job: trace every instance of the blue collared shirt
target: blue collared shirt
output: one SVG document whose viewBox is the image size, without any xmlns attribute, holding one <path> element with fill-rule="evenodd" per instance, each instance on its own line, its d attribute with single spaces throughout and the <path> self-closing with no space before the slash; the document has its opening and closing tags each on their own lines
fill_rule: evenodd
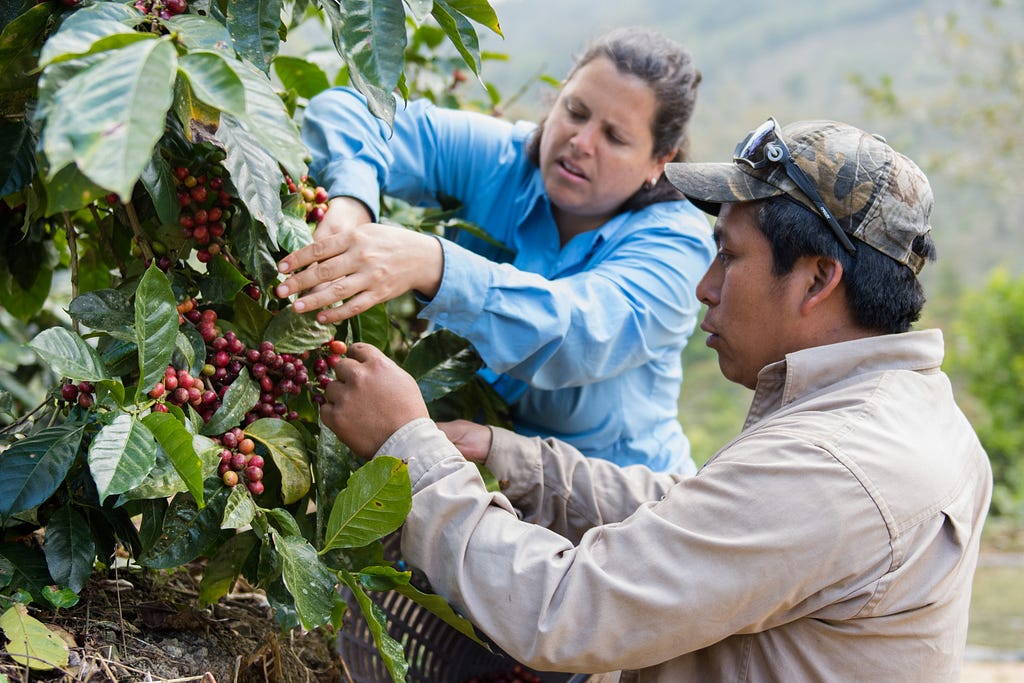
<svg viewBox="0 0 1024 683">
<path fill-rule="evenodd" d="M 700 306 L 694 292 L 715 251 L 706 217 L 688 201 L 665 202 L 617 215 L 597 229 L 577 235 L 562 247 L 539 169 L 529 161 L 524 148 L 535 125 L 515 124 L 478 113 L 440 108 L 422 99 L 399 108 L 392 129 L 368 113 L 361 96 L 349 89 L 335 88 L 315 97 L 306 111 L 301 133 L 312 155 L 309 174 L 333 196 L 348 195 L 361 200 L 379 217 L 381 191 L 414 204 L 436 204 L 439 196 L 455 197 L 462 203 L 461 217 L 483 228 L 507 250 L 463 232 L 443 240 L 444 271 L 440 289 L 419 315 L 468 339 L 488 366 L 484 373 L 512 406 L 515 430 L 526 435 L 552 436 L 571 443 L 587 455 L 609 459 L 621 465 L 643 464 L 655 470 L 689 473 L 695 470 L 676 412 L 682 377 L 681 352 L 696 324 Z"/>
</svg>

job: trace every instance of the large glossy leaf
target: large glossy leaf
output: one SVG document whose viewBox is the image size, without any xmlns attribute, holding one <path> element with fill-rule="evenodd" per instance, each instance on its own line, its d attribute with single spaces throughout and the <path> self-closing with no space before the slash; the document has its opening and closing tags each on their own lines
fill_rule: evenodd
<svg viewBox="0 0 1024 683">
<path fill-rule="evenodd" d="M 404 64 L 404 53 L 407 43 L 404 9 L 401 2 L 393 0 L 339 0 L 344 14 L 344 23 L 341 32 L 350 62 L 368 81 L 385 90 L 390 90 L 396 86 Z"/>
<path fill-rule="evenodd" d="M 120 22 L 109 19 L 95 19 L 87 22 L 78 22 L 71 28 L 66 28 L 53 35 L 43 46 L 40 57 L 40 66 L 44 67 L 51 64 L 122 47 L 141 41 L 154 39 L 151 34 L 137 32 Z"/>
<path fill-rule="evenodd" d="M 180 566 L 198 557 L 208 548 L 215 546 L 234 533 L 219 528 L 230 489 L 222 485 L 219 479 L 210 479 L 206 492 L 207 505 L 199 510 L 192 496 L 187 494 L 179 494 L 174 497 L 166 513 L 161 533 L 155 544 L 138 558 L 139 564 L 158 569 L 167 569 Z"/>
<path fill-rule="evenodd" d="M 413 346 L 403 364 L 403 368 L 416 379 L 425 401 L 429 403 L 461 387 L 471 380 L 483 365 L 479 356 L 466 340 L 445 329 L 441 329 L 421 339 Z"/>
<path fill-rule="evenodd" d="M 49 670 L 66 666 L 69 661 L 69 646 L 58 635 L 49 629 L 41 622 L 28 614 L 26 605 L 18 603 L 12 606 L 0 615 L 0 629 L 9 641 L 5 649 L 13 661 L 19 665 L 35 670 Z"/>
<path fill-rule="evenodd" d="M 265 339 L 274 343 L 275 350 L 280 353 L 299 353 L 314 349 L 334 338 L 335 326 L 317 322 L 314 313 L 298 314 L 290 306 L 279 311 L 277 315 L 271 320 L 265 331 Z"/>
<path fill-rule="evenodd" d="M 283 180 L 278 162 L 261 145 L 257 137 L 243 128 L 238 119 L 231 116 L 223 116 L 215 137 L 225 146 L 227 154 L 223 164 L 229 171 L 239 196 L 253 218 L 266 226 L 271 248 L 277 249 L 277 227 L 283 219 L 279 188 Z"/>
<path fill-rule="evenodd" d="M 458 631 L 490 651 L 490 646 L 478 636 L 472 623 L 455 612 L 447 601 L 439 595 L 424 593 L 410 584 L 411 572 L 400 572 L 390 566 L 379 565 L 366 567 L 357 575 L 363 586 L 370 590 L 393 590 L 404 595 L 425 608 Z"/>
<path fill-rule="evenodd" d="M 266 75 L 245 62 L 240 62 L 236 70 L 244 83 L 246 95 L 246 115 L 239 117 L 247 131 L 255 137 L 271 157 L 275 158 L 292 178 L 299 178 L 307 172 L 305 159 L 308 152 L 299 134 L 298 128 Z"/>
<path fill-rule="evenodd" d="M 39 602 L 43 602 L 43 588 L 54 582 L 50 576 L 43 553 L 34 547 L 30 547 L 20 542 L 0 542 L 0 558 L 4 559 L 3 566 L 11 568 L 12 573 L 6 578 L 7 588 L 4 593 L 9 595 L 18 590 L 24 590 L 31 594 L 33 598 Z"/>
<path fill-rule="evenodd" d="M 340 441 L 335 433 L 321 424 L 318 438 L 316 442 L 316 452 L 314 460 L 314 482 L 316 489 L 316 536 L 319 546 L 322 546 L 330 510 L 330 502 L 335 500 L 340 492 L 346 485 L 349 478 L 362 462 Z"/>
<path fill-rule="evenodd" d="M 235 71 L 232 62 L 224 52 L 212 51 L 192 51 L 179 59 L 179 68 L 188 80 L 192 91 L 207 104 L 222 111 L 241 116 L 245 111 L 245 93 L 241 80 Z"/>
<path fill-rule="evenodd" d="M 501 30 L 496 12 L 488 0 L 443 0 L 452 9 L 453 9 L 491 30 L 499 36 L 503 35 Z"/>
<path fill-rule="evenodd" d="M 207 274 L 199 279 L 199 283 L 203 299 L 206 303 L 230 303 L 245 286 L 249 284 L 249 279 L 238 268 L 223 257 L 219 256 L 210 260 L 207 264 Z"/>
<path fill-rule="evenodd" d="M 39 333 L 28 345 L 58 375 L 79 381 L 100 381 L 109 377 L 104 364 L 95 350 L 78 335 L 64 328 L 54 327 Z"/>
<path fill-rule="evenodd" d="M 224 516 L 221 523 L 221 529 L 238 529 L 249 526 L 252 522 L 256 514 L 256 506 L 252 496 L 244 485 L 236 485 L 232 489 L 225 508 Z"/>
<path fill-rule="evenodd" d="M 107 332 L 124 332 L 134 327 L 134 309 L 129 297 L 119 290 L 113 289 L 101 289 L 81 294 L 70 302 L 68 310 L 70 315 L 80 323 L 92 329 Z"/>
<path fill-rule="evenodd" d="M 177 38 L 188 51 L 205 50 L 216 50 L 224 52 L 233 57 L 235 53 L 232 44 L 232 37 L 223 23 L 210 16 L 191 13 L 177 15 L 166 21 L 166 25 L 176 33 Z"/>
<path fill-rule="evenodd" d="M 36 169 L 34 150 L 34 139 L 29 125 L 24 121 L 0 122 L 0 196 L 4 196 L 23 189 L 31 182 Z"/>
<path fill-rule="evenodd" d="M 210 559 L 205 568 L 200 582 L 198 599 L 201 607 L 207 607 L 215 603 L 232 589 L 241 573 L 242 568 L 259 543 L 258 539 L 254 531 L 250 530 L 231 537 L 224 543 Z"/>
<path fill-rule="evenodd" d="M 14 444 L 0 456 L 0 519 L 36 507 L 52 495 L 65 479 L 76 456 L 82 436 L 82 425 L 61 425 L 44 429 Z"/>
<path fill-rule="evenodd" d="M 264 445 L 267 449 L 271 458 L 281 475 L 281 496 L 285 504 L 293 503 L 303 497 L 309 491 L 312 481 L 309 461 L 306 454 L 306 446 L 301 434 L 296 427 L 284 420 L 273 418 L 262 418 L 248 425 L 244 431 L 247 436 Z"/>
<path fill-rule="evenodd" d="M 138 486 L 153 468 L 156 462 L 156 440 L 151 431 L 134 415 L 122 413 L 98 432 L 89 447 L 88 460 L 101 502 L 109 495 L 116 495 Z"/>
<path fill-rule="evenodd" d="M 281 224 L 278 228 L 277 235 L 279 245 L 284 251 L 292 252 L 309 244 L 312 243 L 312 232 L 308 224 L 303 217 L 298 217 L 285 213 Z"/>
<path fill-rule="evenodd" d="M 239 293 L 234 300 L 234 321 L 236 328 L 236 332 L 239 336 L 250 348 L 258 346 L 259 342 L 265 339 L 264 331 L 274 315 L 264 307 L 244 293 Z"/>
<path fill-rule="evenodd" d="M 154 263 L 146 270 L 135 293 L 135 327 L 136 341 L 139 351 L 139 362 L 140 378 L 138 388 L 138 397 L 143 396 L 162 380 L 173 355 L 178 331 L 178 315 L 175 298 L 166 275 Z"/>
<path fill-rule="evenodd" d="M 96 554 L 95 543 L 87 519 L 70 505 L 66 504 L 56 510 L 46 525 L 44 550 L 49 573 L 58 584 L 69 588 L 76 593 L 81 591 L 92 572 Z"/>
<path fill-rule="evenodd" d="M 41 309 L 49 294 L 51 287 L 53 272 L 50 268 L 36 268 L 31 274 L 31 279 L 25 281 L 9 270 L 0 273 L 0 306 L 19 319 L 27 321 Z M 24 263 L 32 263 L 23 252 L 19 255 Z"/>
<path fill-rule="evenodd" d="M 323 552 L 336 548 L 358 547 L 366 545 L 394 531 L 403 523 L 411 505 L 411 487 L 407 466 L 401 460 L 387 456 L 378 456 L 352 474 L 345 489 L 340 493 L 334 502 L 327 528 Z"/>
<path fill-rule="evenodd" d="M 46 216 L 53 216 L 65 211 L 73 212 L 94 202 L 106 195 L 108 191 L 98 185 L 88 177 L 73 163 L 69 163 L 54 174 L 50 183 L 46 187 Z"/>
<path fill-rule="evenodd" d="M 231 235 L 233 242 L 234 252 L 241 262 L 244 270 L 253 276 L 258 284 L 265 289 L 271 287 L 276 284 L 280 275 L 274 255 L 269 251 L 270 239 L 266 226 L 262 223 L 251 219 L 245 211 L 241 211 L 232 221 Z"/>
<path fill-rule="evenodd" d="M 273 65 L 274 71 L 286 89 L 292 89 L 301 97 L 308 99 L 322 91 L 329 88 L 330 84 L 326 74 L 320 66 L 304 59 L 290 56 L 278 55 L 274 60 Z"/>
<path fill-rule="evenodd" d="M 241 57 L 254 64 L 265 72 L 269 71 L 270 65 L 279 48 L 281 38 L 279 34 L 281 19 L 282 0 L 234 0 L 228 5 L 226 25 L 233 39 L 235 48 Z"/>
<path fill-rule="evenodd" d="M 34 90 L 35 77 L 34 73 L 39 55 L 39 46 L 42 41 L 51 18 L 51 8 L 38 5 L 22 13 L 5 26 L 0 34 L 0 84 L 0 92 L 5 100 L 24 102 L 23 97 Z"/>
<path fill-rule="evenodd" d="M 312 545 L 304 537 L 273 535 L 274 543 L 282 561 L 282 576 L 286 586 L 293 597 L 298 614 L 304 628 L 310 630 L 323 625 L 329 621 L 334 602 L 336 578 L 333 572 L 323 564 Z"/>
<path fill-rule="evenodd" d="M 371 78 L 363 75 L 346 44 L 345 32 L 348 20 L 347 8 L 333 1 L 322 3 L 322 8 L 330 23 L 332 40 L 338 52 L 344 59 L 346 66 L 345 70 L 351 82 L 367 99 L 367 106 L 374 115 L 390 124 L 393 122 L 396 109 L 396 102 L 393 89 L 376 82 Z M 388 28 L 399 41 L 406 41 L 404 22 L 400 28 L 392 27 Z M 391 37 L 383 32 L 375 38 L 387 42 Z"/>
<path fill-rule="evenodd" d="M 43 133 L 44 150 L 53 168 L 58 169 L 73 162 L 93 181 L 123 197 L 130 197 L 132 189 L 149 160 L 153 149 L 163 133 L 166 113 L 172 103 L 172 87 L 177 66 L 177 53 L 168 38 L 141 41 L 106 53 L 103 58 L 67 81 L 57 93 Z"/>
<path fill-rule="evenodd" d="M 371 633 L 378 651 L 395 683 L 404 683 L 408 673 L 409 665 L 405 658 L 401 643 L 390 636 L 386 629 L 386 616 L 381 607 L 371 600 L 357 578 L 348 572 L 342 571 L 339 576 L 352 593 Z"/>
<path fill-rule="evenodd" d="M 207 423 L 202 426 L 201 433 L 205 435 L 217 435 L 239 425 L 247 412 L 253 408 L 259 401 L 260 393 L 259 385 L 251 379 L 247 372 L 243 372 L 230 384 L 228 389 L 222 398 L 220 406 Z"/>
<path fill-rule="evenodd" d="M 160 413 L 154 412 L 144 417 L 142 421 L 154 436 L 172 463 L 180 478 L 201 506 L 204 502 L 203 474 L 202 459 L 196 450 L 194 437 L 177 418 L 169 413 Z"/>
<path fill-rule="evenodd" d="M 353 334 L 353 340 L 372 344 L 378 348 L 384 350 L 390 346 L 391 323 L 385 304 L 378 304 L 351 319 Z"/>
<path fill-rule="evenodd" d="M 441 0 L 435 0 L 432 12 L 433 16 L 444 31 L 472 71 L 476 74 L 480 73 L 481 64 L 479 46 L 479 39 L 475 29 L 470 21 L 460 12 L 454 10 L 450 4 Z"/>
<path fill-rule="evenodd" d="M 179 206 L 176 196 L 176 181 L 169 166 L 156 148 L 150 160 L 143 170 L 140 179 L 152 201 L 159 220 L 165 225 L 175 224 L 179 215 Z"/>
</svg>

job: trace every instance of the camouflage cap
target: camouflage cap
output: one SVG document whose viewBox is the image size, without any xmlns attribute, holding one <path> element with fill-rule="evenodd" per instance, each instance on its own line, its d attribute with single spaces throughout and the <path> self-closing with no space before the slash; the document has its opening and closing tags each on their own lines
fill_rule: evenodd
<svg viewBox="0 0 1024 683">
<path fill-rule="evenodd" d="M 853 126 L 833 121 L 801 121 L 781 128 L 781 137 L 796 164 L 814 184 L 828 209 L 845 232 L 919 273 L 926 258 L 913 250 L 915 239 L 930 232 L 929 218 L 934 200 L 928 179 L 913 161 L 894 150 L 879 136 L 869 134 Z M 757 200 L 785 194 L 819 214 L 813 203 L 791 179 L 782 163 L 769 163 L 757 169 L 739 161 L 731 163 L 669 163 L 664 170 L 669 181 L 702 209 L 717 216 L 720 204 Z"/>
</svg>

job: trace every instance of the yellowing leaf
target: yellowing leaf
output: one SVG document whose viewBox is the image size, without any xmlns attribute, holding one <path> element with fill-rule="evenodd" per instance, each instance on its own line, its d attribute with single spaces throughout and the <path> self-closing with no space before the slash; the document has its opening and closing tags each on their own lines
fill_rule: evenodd
<svg viewBox="0 0 1024 683">
<path fill-rule="evenodd" d="M 0 628 L 9 641 L 6 650 L 17 663 L 38 670 L 48 670 L 58 667 L 65 667 L 69 660 L 69 647 L 60 637 L 49 630 L 44 624 L 28 614 L 26 606 L 20 603 L 14 605 L 0 616 Z"/>
</svg>

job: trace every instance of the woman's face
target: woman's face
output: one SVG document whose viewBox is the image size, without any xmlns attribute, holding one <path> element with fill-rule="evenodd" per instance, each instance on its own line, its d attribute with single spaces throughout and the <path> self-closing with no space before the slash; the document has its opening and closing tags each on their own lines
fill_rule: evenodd
<svg viewBox="0 0 1024 683">
<path fill-rule="evenodd" d="M 645 181 L 656 181 L 675 149 L 659 159 L 653 157 L 654 142 L 651 130 L 657 104 L 653 90 L 639 77 L 619 72 L 611 60 L 600 56 L 581 67 L 563 87 L 545 122 L 539 153 L 541 173 L 564 243 L 576 234 L 598 227 L 614 215 L 619 206 L 639 189 Z"/>
</svg>

